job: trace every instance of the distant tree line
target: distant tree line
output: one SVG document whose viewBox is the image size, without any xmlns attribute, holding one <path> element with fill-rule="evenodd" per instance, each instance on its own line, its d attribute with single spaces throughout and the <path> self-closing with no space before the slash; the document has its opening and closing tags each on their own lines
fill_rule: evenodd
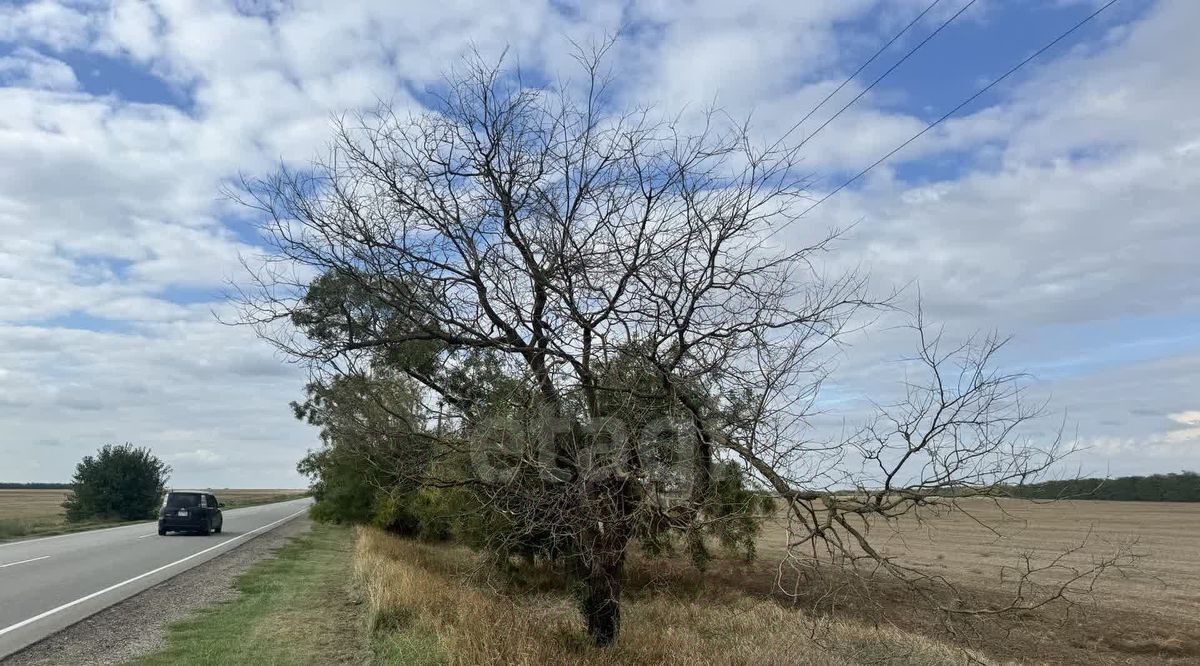
<svg viewBox="0 0 1200 666">
<path fill-rule="evenodd" d="M 5 482 L 0 482 L 0 489 L 7 490 L 56 490 L 71 489 L 73 486 L 69 483 L 30 482 L 25 483 Z"/>
<path fill-rule="evenodd" d="M 1188 470 L 1179 473 L 1157 474 L 1146 476 L 1128 476 L 1111 479 L 1092 478 L 1050 481 L 1022 486 L 1014 486 L 1007 489 L 1007 494 L 1016 497 L 1031 499 L 1085 499 L 1123 501 L 1155 501 L 1200 502 L 1200 474 Z"/>
</svg>

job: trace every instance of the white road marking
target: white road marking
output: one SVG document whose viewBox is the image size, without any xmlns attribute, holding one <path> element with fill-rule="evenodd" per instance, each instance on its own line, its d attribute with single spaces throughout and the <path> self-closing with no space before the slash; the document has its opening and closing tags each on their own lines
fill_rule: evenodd
<svg viewBox="0 0 1200 666">
<path fill-rule="evenodd" d="M 150 522 L 145 523 L 134 523 L 112 527 L 92 530 L 84 530 L 53 536 L 4 542 L 0 544 L 0 549 L 8 546 L 25 545 L 32 543 L 66 538 L 78 536 L 84 534 L 96 534 L 111 531 L 136 527 L 141 524 L 154 524 Z"/>
<path fill-rule="evenodd" d="M 158 535 L 155 533 L 151 533 L 153 534 L 149 534 L 137 537 L 138 540 L 147 538 Z"/>
<path fill-rule="evenodd" d="M 44 556 L 21 561 L 4 564 L 0 564 L 0 569 L 14 566 L 38 561 L 50 558 L 52 556 Z"/>
<path fill-rule="evenodd" d="M 0 548 L 21 545 L 84 535 L 98 534 L 110 531 L 134 528 L 143 525 L 154 525 L 157 521 L 147 521 L 91 530 L 84 530 L 57 535 L 30 539 L 20 539 L 0 543 Z M 238 512 L 249 512 L 269 505 L 254 505 L 230 510 Z M 280 503 L 285 503 L 297 500 L 288 500 Z M 306 496 L 297 499 L 305 499 Z"/>
<path fill-rule="evenodd" d="M 0 629 L 0 637 L 63 611 L 96 598 L 100 596 L 198 557 L 285 522 L 308 511 L 308 506 L 299 511 L 267 525 L 257 528 L 194 554 L 91 594 L 85 596 L 7 627 Z"/>
</svg>

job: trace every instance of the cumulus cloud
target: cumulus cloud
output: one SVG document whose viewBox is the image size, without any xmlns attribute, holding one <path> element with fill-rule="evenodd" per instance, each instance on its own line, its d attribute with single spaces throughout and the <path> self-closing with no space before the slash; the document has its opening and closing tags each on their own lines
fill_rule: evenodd
<svg viewBox="0 0 1200 666">
<path fill-rule="evenodd" d="M 1197 309 L 1200 304 L 1200 275 L 1193 268 L 1200 235 L 1192 184 L 1200 175 L 1200 152 L 1185 148 L 1200 138 L 1200 120 L 1189 116 L 1166 124 L 1160 119 L 1176 115 L 1169 110 L 1200 104 L 1200 87 L 1182 74 L 1200 54 L 1200 46 L 1187 39 L 1185 25 L 1200 18 L 1200 7 L 1189 3 L 1167 3 L 1108 50 L 1057 62 L 1014 91 L 1010 100 L 961 120 L 969 125 L 981 114 L 1006 129 L 996 168 L 971 169 L 959 177 L 916 186 L 884 175 L 865 188 L 830 201 L 820 215 L 822 219 L 861 219 L 860 236 L 877 274 L 899 284 L 919 278 L 928 304 L 941 314 L 958 315 L 975 324 L 1003 313 L 1003 322 L 1088 320 L 1115 306 L 1121 315 Z"/>
<path fill-rule="evenodd" d="M 1164 435 L 1165 440 L 1174 444 L 1189 442 L 1195 444 L 1200 444 L 1200 410 L 1192 410 L 1168 415 L 1167 418 L 1182 426 L 1171 430 Z"/>
<path fill-rule="evenodd" d="M 221 486 L 298 484 L 293 462 L 317 440 L 285 407 L 300 391 L 304 377 L 242 331 L 214 323 L 221 286 L 240 275 L 237 254 L 255 252 L 253 233 L 218 191 L 231 177 L 310 159 L 327 141 L 330 115 L 385 100 L 414 110 L 447 67 L 473 47 L 489 58 L 508 48 L 510 61 L 547 77 L 568 70 L 570 41 L 585 43 L 624 28 L 611 59 L 621 103 L 698 110 L 714 102 L 735 117 L 751 114 L 762 137 L 780 133 L 837 84 L 869 52 L 926 5 L 912 0 L 701 2 L 453 3 L 306 0 L 280 4 L 187 0 L 99 3 L 38 1 L 0 6 L 0 108 L 0 378 L 0 418 L 13 425 L 14 441 L 1 450 L 9 476 L 68 475 L 73 458 L 106 441 L 136 441 L 178 461 L 179 483 L 212 484 L 211 471 L 189 478 L 182 469 L 220 458 Z M 1179 395 L 1200 395 L 1199 341 L 1180 332 L 1200 315 L 1199 232 L 1194 184 L 1200 177 L 1200 88 L 1189 74 L 1200 47 L 1187 31 L 1200 21 L 1200 4 L 1164 0 L 1126 22 L 1103 25 L 1100 39 L 1045 60 L 984 105 L 947 123 L 779 236 L 785 243 L 826 227 L 858 223 L 827 269 L 863 264 L 881 285 L 918 283 L 928 315 L 961 332 L 996 328 L 1019 336 L 1009 361 L 1050 370 L 1041 392 L 1080 423 L 1081 437 L 1098 443 L 1093 461 L 1149 472 L 1135 451 L 1149 447 L 1160 467 L 1195 465 L 1195 404 L 1181 404 Z M 859 169 L 925 126 L 924 110 L 887 102 L 876 90 L 805 147 L 806 163 L 816 175 Z M 910 341 L 878 330 L 860 338 L 842 363 L 834 401 L 878 392 L 879 364 L 902 355 Z M 116 61 L 179 96 L 169 101 L 135 103 L 120 93 L 88 94 L 78 82 L 91 55 Z M 1104 322 L 1139 317 L 1155 331 L 1112 333 Z M 1154 336 L 1178 339 L 1132 351 L 1120 345 Z M 937 159 L 957 164 L 949 170 L 921 170 Z M 838 99 L 850 99 L 863 83 L 853 82 Z M 62 442 L 49 457 L 41 441 Z"/>
<path fill-rule="evenodd" d="M 256 341 L 248 331 L 219 325 L 208 315 L 142 325 L 132 330 L 102 331 L 50 326 L 0 326 L 0 366 L 7 370 L 0 378 L 0 395 L 13 401 L 0 400 L 0 421 L 18 425 L 7 434 L 2 451 L 6 473 L 20 479 L 51 473 L 65 479 L 76 460 L 105 443 L 129 441 L 152 449 L 176 467 L 175 482 L 189 486 L 213 483 L 209 468 L 196 472 L 201 463 L 214 463 L 212 456 L 198 456 L 197 449 L 227 457 L 237 450 L 236 464 L 219 469 L 221 485 L 256 487 L 271 482 L 296 486 L 300 481 L 293 464 L 313 440 L 311 431 L 292 417 L 285 403 L 299 392 L 303 378 Z M 52 457 L 42 458 L 36 448 L 18 449 L 24 441 L 32 444 L 42 440 L 62 442 Z"/>
<path fill-rule="evenodd" d="M 31 49 L 22 47 L 7 56 L 0 57 L 0 84 L 17 87 L 40 88 L 50 90 L 75 90 L 78 86 L 78 81 L 72 68 L 64 62 L 41 54 Z"/>
<path fill-rule="evenodd" d="M 31 43 L 41 44 L 59 50 L 86 46 L 92 36 L 92 27 L 95 21 L 84 9 L 51 0 L 35 0 L 27 3 L 7 3 L 0 7 L 0 42 Z"/>
<path fill-rule="evenodd" d="M 1200 426 L 1200 410 L 1192 410 L 1173 414 L 1168 414 L 1167 418 L 1180 424 L 1191 426 Z"/>
</svg>

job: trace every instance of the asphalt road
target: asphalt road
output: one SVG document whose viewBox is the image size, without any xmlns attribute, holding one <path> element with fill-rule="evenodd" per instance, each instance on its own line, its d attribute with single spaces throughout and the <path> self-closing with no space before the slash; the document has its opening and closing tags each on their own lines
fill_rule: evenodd
<svg viewBox="0 0 1200 666">
<path fill-rule="evenodd" d="M 241 543 L 305 513 L 311 501 L 307 499 L 225 511 L 223 534 L 207 536 L 179 535 L 158 536 L 155 522 L 32 540 L 0 544 L 0 659 L 55 633 L 111 605 L 188 570 L 234 548 Z"/>
</svg>

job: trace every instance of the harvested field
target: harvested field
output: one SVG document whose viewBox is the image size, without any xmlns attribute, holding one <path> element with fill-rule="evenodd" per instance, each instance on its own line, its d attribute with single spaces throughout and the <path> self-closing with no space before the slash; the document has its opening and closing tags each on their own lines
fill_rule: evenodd
<svg viewBox="0 0 1200 666">
<path fill-rule="evenodd" d="M 902 555 L 910 563 L 973 587 L 992 588 L 1001 585 L 1001 571 L 1027 553 L 1042 561 L 1087 542 L 1069 561 L 1080 566 L 1126 542 L 1138 557 L 1135 568 L 1122 576 L 1103 577 L 1095 593 L 1096 602 L 1118 605 L 1127 610 L 1172 614 L 1192 619 L 1200 618 L 1200 504 L 1135 502 L 1073 501 L 1042 503 L 1024 500 L 970 501 L 962 503 L 964 511 L 948 511 L 873 532 L 887 554 Z M 780 525 L 766 530 L 760 542 L 760 557 L 777 561 L 784 552 L 786 534 Z M 993 534 L 978 523 L 994 526 L 1000 534 Z"/>
<path fill-rule="evenodd" d="M 962 639 L 1002 659 L 1062 662 L 1127 663 L 1200 662 L 1200 504 L 1187 503 L 1067 501 L 1044 503 L 1025 500 L 972 500 L 961 503 L 963 510 L 924 515 L 893 526 L 876 527 L 873 535 L 886 553 L 895 555 L 931 574 L 942 575 L 979 600 L 1000 600 L 1011 579 L 1001 575 L 1027 556 L 1042 563 L 1074 547 L 1084 546 L 1063 561 L 1080 569 L 1125 543 L 1137 557 L 1133 568 L 1104 575 L 1091 595 L 1075 597 L 1079 604 L 1069 610 L 1059 603 L 1003 621 L 977 622 Z M 905 589 L 881 583 L 877 600 L 840 598 L 838 611 L 866 619 L 870 617 L 935 637 L 943 633 L 936 613 L 925 612 Z M 766 530 L 760 540 L 757 584 L 753 574 L 738 566 L 727 572 L 726 582 L 759 585 L 759 590 L 779 596 L 775 566 L 785 554 L 786 529 L 777 523 Z M 819 605 L 818 601 L 801 595 L 800 604 Z M 997 535 L 979 524 L 997 527 Z"/>
<path fill-rule="evenodd" d="M 14 489 L 0 489 L 0 520 L 11 519 L 43 520 L 60 518 L 62 514 L 61 504 L 70 492 L 66 490 L 36 490 Z"/>
</svg>

